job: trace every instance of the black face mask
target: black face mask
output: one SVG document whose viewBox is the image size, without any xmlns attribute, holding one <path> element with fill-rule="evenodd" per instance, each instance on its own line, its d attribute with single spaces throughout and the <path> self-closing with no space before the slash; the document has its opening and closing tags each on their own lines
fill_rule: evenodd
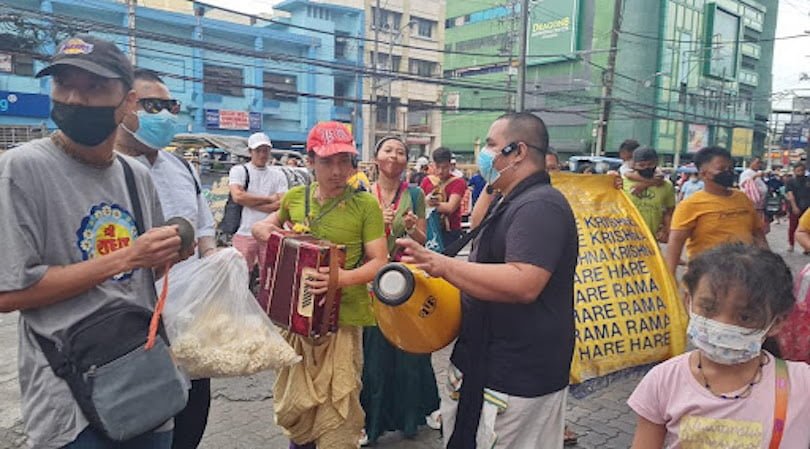
<svg viewBox="0 0 810 449">
<path fill-rule="evenodd" d="M 652 168 L 648 168 L 636 170 L 638 174 L 644 178 L 649 179 L 653 178 L 655 174 L 656 168 L 654 167 Z"/>
<path fill-rule="evenodd" d="M 734 171 L 724 171 L 717 174 L 713 177 L 714 182 L 723 187 L 727 188 L 732 187 L 736 178 L 736 175 Z"/>
<path fill-rule="evenodd" d="M 98 145 L 107 139 L 117 129 L 118 125 L 115 120 L 115 112 L 118 106 L 89 106 L 68 104 L 54 101 L 51 116 L 54 122 L 65 135 L 73 141 L 85 146 L 92 147 Z"/>
</svg>

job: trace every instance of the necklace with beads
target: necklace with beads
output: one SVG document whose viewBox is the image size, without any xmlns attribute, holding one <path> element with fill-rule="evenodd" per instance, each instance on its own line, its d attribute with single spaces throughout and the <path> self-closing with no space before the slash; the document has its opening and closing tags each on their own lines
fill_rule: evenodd
<svg viewBox="0 0 810 449">
<path fill-rule="evenodd" d="M 750 397 L 753 387 L 762 380 L 762 369 L 768 362 L 768 356 L 760 353 L 759 360 L 759 365 L 754 375 L 747 385 L 745 389 L 739 393 L 734 395 L 718 394 L 713 391 L 702 368 L 702 356 L 699 350 L 698 353 L 698 359 L 697 368 L 700 373 L 703 380 L 704 387 L 713 395 L 721 399 L 728 400 L 736 400 Z"/>
</svg>

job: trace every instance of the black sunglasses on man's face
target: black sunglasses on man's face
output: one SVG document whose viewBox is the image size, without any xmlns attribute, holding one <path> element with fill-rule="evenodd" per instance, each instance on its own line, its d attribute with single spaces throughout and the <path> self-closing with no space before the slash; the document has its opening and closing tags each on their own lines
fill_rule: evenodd
<svg viewBox="0 0 810 449">
<path fill-rule="evenodd" d="M 143 98 L 138 101 L 139 103 L 147 113 L 154 114 L 158 113 L 164 109 L 173 114 L 179 114 L 181 104 L 179 100 L 173 99 L 145 98 Z"/>
</svg>

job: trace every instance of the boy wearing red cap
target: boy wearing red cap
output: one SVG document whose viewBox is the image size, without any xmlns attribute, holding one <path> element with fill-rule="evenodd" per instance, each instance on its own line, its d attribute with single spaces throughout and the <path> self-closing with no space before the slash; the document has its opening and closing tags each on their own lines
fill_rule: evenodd
<svg viewBox="0 0 810 449">
<path fill-rule="evenodd" d="M 306 338 L 293 334 L 286 334 L 287 340 L 304 359 L 300 364 L 279 370 L 274 390 L 276 422 L 286 430 L 292 441 L 290 448 L 303 447 L 329 449 L 358 448 L 364 421 L 364 414 L 359 401 L 362 369 L 362 327 L 374 324 L 370 298 L 366 285 L 387 261 L 388 254 L 381 212 L 376 199 L 368 192 L 360 192 L 346 184 L 353 172 L 352 159 L 357 153 L 353 138 L 344 125 L 336 122 L 322 122 L 312 129 L 307 140 L 308 159 L 316 180 L 308 190 L 305 185 L 293 188 L 284 196 L 279 210 L 253 226 L 252 231 L 257 240 L 266 242 L 271 232 L 284 226 L 303 225 L 313 236 L 346 246 L 346 262 L 338 277 L 338 284 L 342 291 L 338 332 L 328 337 L 325 343 L 314 347 Z M 322 268 L 320 273 L 307 281 L 315 295 L 327 292 L 328 268 Z M 310 196 L 309 215 L 304 216 L 307 190 Z"/>
</svg>

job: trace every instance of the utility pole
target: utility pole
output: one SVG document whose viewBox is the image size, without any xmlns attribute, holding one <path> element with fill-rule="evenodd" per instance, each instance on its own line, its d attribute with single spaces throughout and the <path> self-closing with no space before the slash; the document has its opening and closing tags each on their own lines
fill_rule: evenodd
<svg viewBox="0 0 810 449">
<path fill-rule="evenodd" d="M 514 99 L 515 95 L 512 91 L 513 82 L 514 44 L 518 34 L 518 30 L 514 29 L 517 23 L 517 10 L 518 0 L 509 0 L 508 5 L 512 13 L 505 19 L 509 25 L 509 29 L 507 34 L 507 38 L 503 44 L 501 52 L 508 56 L 507 77 L 507 83 L 506 88 L 508 92 L 507 95 L 505 108 L 507 112 L 512 111 L 514 107 Z"/>
<path fill-rule="evenodd" d="M 372 76 L 370 101 L 369 134 L 368 144 L 365 148 L 370 148 L 376 144 L 377 110 L 378 65 L 379 61 L 379 30 L 381 13 L 380 12 L 380 0 L 376 0 L 376 7 L 372 16 L 372 26 L 374 29 L 374 49 L 371 60 L 373 69 Z M 363 159 L 370 160 L 370 154 L 365 154 Z"/>
<path fill-rule="evenodd" d="M 137 66 L 137 52 L 135 32 L 136 26 L 136 12 L 137 0 L 126 0 L 127 5 L 128 25 L 128 43 L 129 57 L 130 61 L 133 66 Z"/>
<path fill-rule="evenodd" d="M 386 119 L 387 125 L 387 135 L 391 135 L 392 129 L 391 125 L 392 93 L 393 78 L 389 78 L 388 82 L 387 91 Z M 389 63 L 388 65 L 389 69 L 392 73 L 394 72 L 393 57 L 394 31 L 389 25 L 389 48 L 388 59 Z M 397 36 L 399 35 L 399 31 L 397 31 Z"/>
<path fill-rule="evenodd" d="M 610 49 L 608 59 L 608 64 L 602 76 L 603 85 L 601 99 L 601 108 L 597 131 L 595 151 L 598 156 L 604 155 L 606 142 L 607 131 L 607 127 L 611 109 L 611 100 L 615 71 L 618 39 L 621 26 L 622 6 L 623 0 L 614 0 L 614 12 L 611 37 Z"/>
<path fill-rule="evenodd" d="M 525 107 L 526 66 L 527 40 L 528 34 L 529 4 L 529 0 L 521 0 L 521 21 L 519 41 L 519 57 L 518 78 L 516 112 L 523 112 Z"/>
</svg>

